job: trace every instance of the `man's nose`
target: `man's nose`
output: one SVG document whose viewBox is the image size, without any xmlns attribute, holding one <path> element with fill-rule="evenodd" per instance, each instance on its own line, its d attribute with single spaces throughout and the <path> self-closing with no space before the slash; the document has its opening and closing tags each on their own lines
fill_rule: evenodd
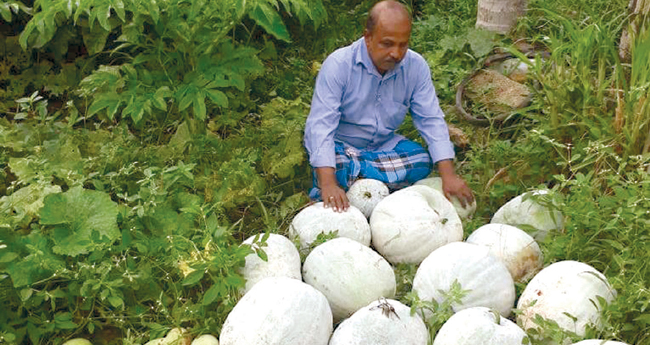
<svg viewBox="0 0 650 345">
<path fill-rule="evenodd" d="M 390 57 L 395 60 L 399 60 L 401 56 L 401 52 L 399 48 L 392 48 L 390 52 Z"/>
</svg>

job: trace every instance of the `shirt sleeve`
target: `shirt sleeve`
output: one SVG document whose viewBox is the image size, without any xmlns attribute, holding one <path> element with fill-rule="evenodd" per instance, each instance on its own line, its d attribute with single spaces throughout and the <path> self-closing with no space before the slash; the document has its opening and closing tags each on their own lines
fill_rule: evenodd
<svg viewBox="0 0 650 345">
<path fill-rule="evenodd" d="M 418 55 L 414 60 L 416 68 L 411 69 L 412 73 L 409 77 L 417 81 L 412 96 L 410 109 L 415 126 L 418 130 L 428 146 L 428 150 L 434 163 L 442 160 L 451 159 L 455 157 L 454 149 L 449 137 L 448 127 L 444 119 L 444 115 L 440 107 L 431 78 L 431 74 L 425 59 Z"/>
<path fill-rule="evenodd" d="M 317 77 L 309 115 L 307 119 L 305 129 L 304 144 L 309 155 L 310 165 L 313 167 L 336 167 L 334 136 L 336 130 L 338 126 L 341 115 L 340 109 L 346 78 L 346 73 L 350 69 L 345 66 L 344 62 L 335 52 L 324 61 Z"/>
</svg>

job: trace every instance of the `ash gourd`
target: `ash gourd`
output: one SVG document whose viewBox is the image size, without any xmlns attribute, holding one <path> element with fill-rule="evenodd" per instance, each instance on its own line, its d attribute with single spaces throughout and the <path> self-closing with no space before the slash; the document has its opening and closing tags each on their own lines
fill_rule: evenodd
<svg viewBox="0 0 650 345">
<path fill-rule="evenodd" d="M 269 234 L 266 245 L 260 248 L 267 254 L 267 261 L 262 260 L 256 253 L 252 253 L 246 256 L 245 261 L 245 265 L 240 271 L 246 281 L 244 293 L 248 291 L 258 282 L 267 277 L 280 276 L 301 280 L 301 265 L 299 252 L 292 242 L 287 238 L 281 235 L 275 234 Z M 252 243 L 257 235 L 248 238 L 242 243 L 250 245 L 259 245 Z"/>
<path fill-rule="evenodd" d="M 350 316 L 359 309 L 380 298 L 390 298 L 394 296 L 396 291 L 396 282 L 394 272 L 389 263 L 377 253 L 370 248 L 347 238 L 335 238 L 315 247 L 305 260 L 302 273 L 304 281 L 324 294 L 329 302 L 335 321 L 341 320 Z"/>
<path fill-rule="evenodd" d="M 537 201 L 545 196 L 553 196 L 549 190 L 536 190 L 524 193 L 514 198 L 499 208 L 493 216 L 491 223 L 512 225 L 519 228 L 528 231 L 528 228 L 533 228 L 531 235 L 536 241 L 543 241 L 546 237 L 549 231 L 562 229 L 564 225 L 563 215 L 559 211 Z"/>
<path fill-rule="evenodd" d="M 420 185 L 415 185 L 394 192 L 379 202 L 372 213 L 370 220 L 373 247 L 387 260 L 392 263 L 412 263 L 419 264 L 433 251 L 448 243 L 462 240 L 463 232 L 461 221 L 452 204 L 445 198 L 443 194 L 429 187 Z"/>
<path fill-rule="evenodd" d="M 455 312 L 472 307 L 486 307 L 496 310 L 501 316 L 506 317 L 511 313 L 515 299 L 515 289 L 514 282 L 504 263 L 490 254 L 487 247 L 463 242 L 454 242 L 446 245 L 434 251 L 421 263 L 416 272 L 413 282 L 413 289 L 418 295 L 421 300 L 435 300 L 439 303 L 443 302 L 443 291 L 449 291 L 454 282 L 460 283 L 461 289 L 467 291 L 461 302 L 452 304 L 452 308 Z"/>
<path fill-rule="evenodd" d="M 602 297 L 608 303 L 612 301 L 616 294 L 604 275 L 589 265 L 581 262 L 567 260 L 554 263 L 541 270 L 528 284 L 522 293 L 518 301 L 517 307 L 521 312 L 517 318 L 518 322 L 524 329 L 537 328 L 533 320 L 538 316 L 554 321 L 562 328 L 584 337 L 587 324 L 599 328 L 601 324 L 601 312 L 598 301 L 598 296 Z"/>
<path fill-rule="evenodd" d="M 436 335 L 433 345 L 518 345 L 522 344 L 523 339 L 527 337 L 524 331 L 513 322 L 502 316 L 497 312 L 485 307 L 472 307 L 458 312 L 451 316 L 443 325 Z"/>
<path fill-rule="evenodd" d="M 466 242 L 485 246 L 489 249 L 489 253 L 498 258 L 505 264 L 509 271 L 515 282 L 526 282 L 542 269 L 543 263 L 543 256 L 539 246 L 532 237 L 522 230 L 512 226 L 504 224 L 487 224 L 477 229 L 467 238 Z"/>
<path fill-rule="evenodd" d="M 299 238 L 301 250 L 308 248 L 311 243 L 322 233 L 327 234 L 338 231 L 338 236 L 352 239 L 366 246 L 370 246 L 371 236 L 370 227 L 366 218 L 360 210 L 352 206 L 345 212 L 337 212 L 330 208 L 325 208 L 323 202 L 319 202 L 306 207 L 295 216 L 289 228 L 289 234 L 292 239 Z"/>
<path fill-rule="evenodd" d="M 296 279 L 284 277 L 270 277 L 262 280 L 243 296 L 226 318 L 219 337 L 221 345 L 327 345 L 333 329 L 333 323 L 332 314 L 326 297 L 320 292 L 311 286 Z"/>
<path fill-rule="evenodd" d="M 355 312 L 352 316 L 344 320 L 335 330 L 328 345 L 392 345 L 397 344 L 426 345 L 429 337 L 426 325 L 418 314 L 411 315 L 409 307 L 395 300 L 389 299 L 381 299 L 371 303 Z"/>
<path fill-rule="evenodd" d="M 357 208 L 368 218 L 370 217 L 376 205 L 387 196 L 390 194 L 387 186 L 381 181 L 373 179 L 359 179 L 353 183 L 346 194 L 351 205 Z"/>
</svg>

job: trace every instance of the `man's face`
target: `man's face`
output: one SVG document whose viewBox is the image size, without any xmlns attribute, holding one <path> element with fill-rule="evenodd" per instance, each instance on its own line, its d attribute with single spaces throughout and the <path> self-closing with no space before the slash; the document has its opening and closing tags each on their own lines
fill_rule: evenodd
<svg viewBox="0 0 650 345">
<path fill-rule="evenodd" d="M 410 22 L 408 18 L 402 15 L 391 15 L 391 13 L 382 13 L 372 32 L 367 31 L 364 35 L 369 54 L 377 70 L 383 75 L 385 72 L 394 68 L 397 63 L 401 61 L 407 52 L 411 29 Z"/>
</svg>

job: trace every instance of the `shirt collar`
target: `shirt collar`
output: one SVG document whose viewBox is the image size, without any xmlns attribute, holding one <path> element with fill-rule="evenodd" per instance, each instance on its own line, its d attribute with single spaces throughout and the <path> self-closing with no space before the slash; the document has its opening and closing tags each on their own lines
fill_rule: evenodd
<svg viewBox="0 0 650 345">
<path fill-rule="evenodd" d="M 382 75 L 378 71 L 372 61 L 369 55 L 365 41 L 365 37 L 361 37 L 357 42 L 359 44 L 359 48 L 356 53 L 355 60 L 355 64 L 361 64 L 372 74 L 382 78 Z M 397 70 L 403 68 L 404 58 L 395 67 L 386 73 L 383 77 L 385 79 L 389 78 L 396 74 Z"/>
</svg>

